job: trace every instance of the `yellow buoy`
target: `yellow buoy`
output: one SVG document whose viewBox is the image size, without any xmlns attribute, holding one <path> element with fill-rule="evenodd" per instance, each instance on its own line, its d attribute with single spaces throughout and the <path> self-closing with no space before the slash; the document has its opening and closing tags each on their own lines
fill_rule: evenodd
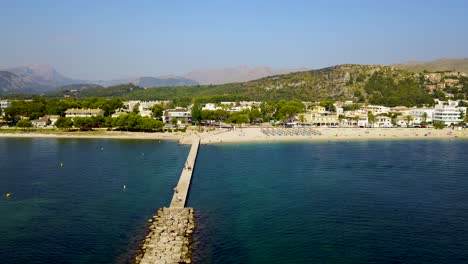
<svg viewBox="0 0 468 264">
<path fill-rule="evenodd" d="M 11 195 L 11 193 L 7 193 L 6 195 L 5 193 L 5 197 L 9 198 Z"/>
</svg>

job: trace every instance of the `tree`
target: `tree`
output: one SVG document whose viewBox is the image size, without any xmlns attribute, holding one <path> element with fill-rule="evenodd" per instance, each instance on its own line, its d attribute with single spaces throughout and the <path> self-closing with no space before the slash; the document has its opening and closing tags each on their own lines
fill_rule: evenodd
<svg viewBox="0 0 468 264">
<path fill-rule="evenodd" d="M 132 109 L 132 113 L 137 114 L 141 111 L 139 111 L 140 103 L 138 103 L 134 105 Z"/>
<path fill-rule="evenodd" d="M 240 124 L 242 127 L 242 124 L 249 123 L 249 119 L 248 115 L 241 112 L 235 112 L 237 113 L 233 113 L 226 121 L 226 123 L 230 124 L 234 123 L 235 124 Z"/>
<path fill-rule="evenodd" d="M 370 111 L 368 111 L 368 119 L 369 125 L 370 123 L 373 128 L 376 121 L 376 116 Z"/>
<path fill-rule="evenodd" d="M 23 129 L 24 131 L 27 128 L 31 128 L 33 126 L 30 120 L 26 119 L 23 119 L 19 120 L 16 124 L 16 126 Z"/>
<path fill-rule="evenodd" d="M 111 116 L 107 116 L 109 117 L 106 117 L 104 125 L 109 129 L 112 130 L 113 126 L 113 118 Z"/>
<path fill-rule="evenodd" d="M 460 112 L 460 116 L 459 119 L 464 120 L 465 120 L 465 112 L 464 111 L 460 109 L 459 112 Z"/>
<path fill-rule="evenodd" d="M 163 113 L 164 109 L 165 110 L 163 105 L 160 104 L 157 104 L 153 105 L 150 109 L 152 112 L 152 117 L 155 118 L 160 119 L 162 117 Z"/>
<path fill-rule="evenodd" d="M 174 126 L 177 126 L 178 122 L 178 119 L 175 117 L 174 116 L 171 120 L 171 124 Z"/>
<path fill-rule="evenodd" d="M 254 123 L 254 122 L 258 122 L 261 121 L 262 113 L 257 109 L 259 108 L 254 108 L 249 111 L 248 112 L 248 116 L 250 121 Z"/>
<path fill-rule="evenodd" d="M 200 116 L 201 120 L 206 121 L 214 120 L 215 119 L 214 116 L 214 111 L 208 110 L 203 110 L 200 112 Z"/>
<path fill-rule="evenodd" d="M 427 112 L 424 112 L 422 115 L 423 121 L 427 123 L 427 120 L 428 116 Z"/>
<path fill-rule="evenodd" d="M 446 125 L 442 122 L 434 122 L 433 126 L 434 126 L 435 129 L 443 129 L 445 126 Z"/>
<path fill-rule="evenodd" d="M 298 117 L 298 118 L 301 123 L 305 123 L 306 120 L 304 114 L 300 114 Z"/>
<path fill-rule="evenodd" d="M 405 118 L 405 120 L 408 128 L 410 125 L 410 123 L 413 119 L 414 118 L 410 115 L 406 115 Z"/>
<path fill-rule="evenodd" d="M 92 117 L 75 117 L 73 121 L 73 125 L 83 131 L 87 131 L 92 130 L 92 129 L 94 126 L 93 122 Z"/>
<path fill-rule="evenodd" d="M 58 128 L 61 129 L 67 129 L 67 130 L 73 127 L 73 120 L 71 118 L 67 117 L 59 117 L 55 123 L 54 125 Z"/>
<path fill-rule="evenodd" d="M 342 122 L 345 118 L 345 115 L 341 114 L 338 116 L 338 119 L 340 126 Z"/>
<path fill-rule="evenodd" d="M 201 113 L 202 109 L 201 105 L 197 102 L 195 102 L 192 107 L 192 111 L 191 112 L 192 116 L 192 120 L 195 121 L 196 125 L 197 123 L 198 125 L 201 120 Z"/>
<path fill-rule="evenodd" d="M 334 107 L 334 102 L 330 100 L 326 100 L 328 101 L 322 101 L 320 104 L 320 106 L 325 107 L 325 110 L 331 112 L 335 112 L 336 110 L 335 105 Z"/>
</svg>

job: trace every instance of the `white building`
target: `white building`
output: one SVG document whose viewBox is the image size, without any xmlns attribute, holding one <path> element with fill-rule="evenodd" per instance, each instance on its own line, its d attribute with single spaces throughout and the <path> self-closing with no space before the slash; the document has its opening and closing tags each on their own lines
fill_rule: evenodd
<svg viewBox="0 0 468 264">
<path fill-rule="evenodd" d="M 48 126 L 51 122 L 51 121 L 48 116 L 44 116 L 38 119 L 30 121 L 32 122 L 33 127 L 38 128 L 42 128 Z"/>
<path fill-rule="evenodd" d="M 138 105 L 138 110 L 140 115 L 143 116 L 151 116 L 152 112 L 150 109 L 153 106 L 157 104 L 165 105 L 166 104 L 170 102 L 168 101 L 158 101 L 160 100 L 154 101 L 147 101 L 133 100 L 129 100 L 131 101 L 123 102 L 124 106 L 128 109 L 128 113 L 132 111 L 134 107 Z"/>
<path fill-rule="evenodd" d="M 4 114 L 4 110 L 9 107 L 11 106 L 11 102 L 6 100 L 0 100 L 0 109 L 3 116 Z"/>
<path fill-rule="evenodd" d="M 204 104 L 206 105 L 202 107 L 202 110 L 208 110 L 213 111 L 222 109 L 222 107 L 217 106 L 213 103 L 206 103 L 208 104 Z"/>
<path fill-rule="evenodd" d="M 173 118 L 177 118 L 178 124 L 189 124 L 193 121 L 192 120 L 191 112 L 185 108 L 177 107 L 175 109 L 171 109 L 165 110 L 164 109 L 162 118 L 164 123 L 169 124 L 171 124 Z"/>
<path fill-rule="evenodd" d="M 466 107 L 456 107 L 452 105 L 441 105 L 439 104 L 435 106 L 435 109 L 433 121 L 436 122 L 441 122 L 448 126 L 451 125 L 455 125 L 462 121 L 463 121 L 462 116 L 466 116 Z"/>
<path fill-rule="evenodd" d="M 68 117 L 74 118 L 75 117 L 90 117 L 100 115 L 104 115 L 104 110 L 100 109 L 76 109 L 72 108 L 65 111 L 65 116 Z"/>
<path fill-rule="evenodd" d="M 372 112 L 372 114 L 376 115 L 380 115 L 389 113 L 389 109 L 390 110 L 388 107 L 377 105 L 369 105 L 361 107 L 362 111 L 363 109 L 365 113 Z"/>
<path fill-rule="evenodd" d="M 415 125 L 419 125 L 424 121 L 428 122 L 433 122 L 433 120 L 435 109 L 433 108 L 414 108 L 416 109 L 412 109 L 409 114 L 413 117 L 413 122 Z"/>
<path fill-rule="evenodd" d="M 385 128 L 393 127 L 391 118 L 387 116 L 376 116 L 376 123 L 373 125 L 376 127 L 387 127 Z"/>
</svg>

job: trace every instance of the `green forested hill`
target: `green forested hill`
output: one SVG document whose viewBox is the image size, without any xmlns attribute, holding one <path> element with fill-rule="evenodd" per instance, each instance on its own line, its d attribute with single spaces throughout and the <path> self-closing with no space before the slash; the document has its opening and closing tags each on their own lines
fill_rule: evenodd
<svg viewBox="0 0 468 264">
<path fill-rule="evenodd" d="M 387 66 L 371 65 L 339 65 L 327 68 L 268 77 L 249 82 L 218 85 L 204 85 L 177 87 L 162 87 L 145 89 L 132 85 L 123 85 L 105 88 L 98 88 L 84 89 L 79 92 L 78 97 L 96 96 L 101 97 L 120 97 L 124 99 L 157 100 L 173 100 L 180 102 L 189 103 L 195 99 L 213 102 L 247 100 L 272 101 L 297 99 L 305 101 L 319 101 L 328 99 L 337 100 L 351 100 L 363 102 L 376 103 L 392 106 L 397 105 L 415 105 L 433 102 L 430 95 L 424 90 L 424 81 L 419 74 Z"/>
<path fill-rule="evenodd" d="M 328 99 L 337 100 L 345 100 L 366 101 L 390 105 L 412 105 L 432 102 L 431 98 L 419 83 L 420 79 L 418 75 L 403 70 L 399 70 L 386 66 L 358 65 L 341 65 L 317 70 L 307 71 L 268 77 L 249 82 L 219 85 L 182 87 L 172 87 L 136 90 L 124 97 L 143 100 L 156 99 L 169 99 L 190 100 L 194 98 L 200 98 L 206 101 L 226 101 L 240 99 L 266 101 L 272 101 L 297 99 L 307 101 L 319 101 Z M 399 98 L 400 94 L 406 98 Z"/>
</svg>

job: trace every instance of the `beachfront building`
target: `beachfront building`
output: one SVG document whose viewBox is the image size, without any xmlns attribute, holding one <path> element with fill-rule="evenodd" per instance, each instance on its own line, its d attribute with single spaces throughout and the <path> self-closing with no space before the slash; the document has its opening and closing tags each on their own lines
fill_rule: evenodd
<svg viewBox="0 0 468 264">
<path fill-rule="evenodd" d="M 261 104 L 261 102 L 253 101 L 243 101 L 239 102 L 221 102 L 220 104 L 222 109 L 224 109 L 229 112 L 233 113 L 234 112 L 239 112 L 245 110 L 251 110 L 253 106 L 259 107 Z"/>
<path fill-rule="evenodd" d="M 337 113 L 335 112 L 326 111 L 325 107 L 320 106 L 316 106 L 313 110 L 307 112 L 304 115 L 306 122 L 312 125 L 317 126 L 339 126 L 340 122 L 339 122 Z"/>
<path fill-rule="evenodd" d="M 1 115 L 5 116 L 4 115 L 4 110 L 9 107 L 11 106 L 11 102 L 7 100 L 0 100 L 0 109 Z"/>
<path fill-rule="evenodd" d="M 458 124 L 458 123 L 463 121 L 463 117 L 467 116 L 466 115 L 466 107 L 458 107 L 454 105 L 456 104 L 450 104 L 450 101 L 449 104 L 437 104 L 435 107 L 434 115 L 433 120 L 435 122 L 441 122 L 448 126 Z"/>
<path fill-rule="evenodd" d="M 409 108 L 405 106 L 398 106 L 390 108 L 389 113 L 397 113 L 403 116 L 405 116 L 410 115 L 412 108 Z"/>
<path fill-rule="evenodd" d="M 370 112 L 375 115 L 380 115 L 389 113 L 390 109 L 390 108 L 384 106 L 376 105 L 365 105 L 367 106 L 362 106 L 361 109 L 366 113 Z"/>
<path fill-rule="evenodd" d="M 136 107 L 134 106 L 138 106 L 138 110 L 140 115 L 142 116 L 146 116 L 150 117 L 152 114 L 151 107 L 157 104 L 165 105 L 170 102 L 168 101 L 162 101 L 158 100 L 154 101 L 145 101 L 135 100 L 131 100 L 129 101 L 123 102 L 125 110 L 120 111 L 123 112 L 131 112 Z"/>
<path fill-rule="evenodd" d="M 89 117 L 101 115 L 104 115 L 104 110 L 100 109 L 77 109 L 73 108 L 65 111 L 65 116 L 68 117 L 74 118 L 75 117 Z"/>
<path fill-rule="evenodd" d="M 434 108 L 414 108 L 416 109 L 412 109 L 409 114 L 413 117 L 413 121 L 414 125 L 419 125 L 423 122 L 425 122 L 429 123 L 433 122 L 433 118 L 435 110 Z"/>
<path fill-rule="evenodd" d="M 33 127 L 38 128 L 42 128 L 47 127 L 50 123 L 51 125 L 51 121 L 49 117 L 50 116 L 44 116 L 32 121 L 31 122 L 33 126 Z"/>
<path fill-rule="evenodd" d="M 49 115 L 48 118 L 50 120 L 50 124 L 55 124 L 55 122 L 61 117 L 58 115 Z"/>
<path fill-rule="evenodd" d="M 368 116 L 365 114 L 356 114 L 354 115 L 349 115 L 342 119 L 340 123 L 340 126 L 345 127 L 369 127 L 370 125 L 368 122 Z"/>
<path fill-rule="evenodd" d="M 223 108 L 219 106 L 215 106 L 217 105 L 213 103 L 206 103 L 208 104 L 204 104 L 206 105 L 202 107 L 202 110 L 208 110 L 213 111 L 218 110 L 222 110 Z"/>
<path fill-rule="evenodd" d="M 393 127 L 391 118 L 387 116 L 379 115 L 380 116 L 376 116 L 376 122 L 374 123 L 374 127 L 381 127 L 388 128 Z"/>
<path fill-rule="evenodd" d="M 397 116 L 395 120 L 396 124 L 396 126 L 401 127 L 407 127 L 411 125 L 412 124 L 412 120 L 411 119 L 408 123 L 408 119 L 407 121 L 406 116 L 400 116 L 402 115 Z"/>
<path fill-rule="evenodd" d="M 176 107 L 175 109 L 171 109 L 165 110 L 163 112 L 162 120 L 167 124 L 171 124 L 173 118 L 177 118 L 177 124 L 191 124 L 192 122 L 192 118 L 191 113 L 188 109 L 180 107 Z"/>
</svg>

